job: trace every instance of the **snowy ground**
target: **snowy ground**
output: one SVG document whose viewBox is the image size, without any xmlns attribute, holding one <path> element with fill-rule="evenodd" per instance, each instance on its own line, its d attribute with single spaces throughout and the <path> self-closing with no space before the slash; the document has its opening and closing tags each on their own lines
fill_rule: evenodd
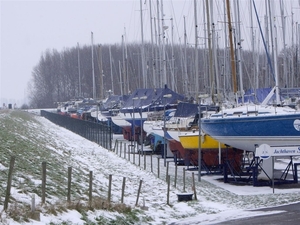
<svg viewBox="0 0 300 225">
<path fill-rule="evenodd" d="M 130 154 L 130 162 L 127 152 L 124 160 L 124 152 L 120 152 L 120 146 L 117 153 L 106 149 L 48 121 L 44 118 L 37 116 L 37 120 L 41 122 L 41 133 L 38 135 L 47 135 L 49 143 L 54 142 L 60 146 L 64 146 L 64 151 L 69 151 L 68 166 L 78 165 L 88 171 L 93 171 L 94 180 L 95 184 L 102 187 L 107 191 L 108 183 L 108 177 L 112 174 L 112 202 L 120 202 L 122 182 L 124 176 L 126 180 L 124 203 L 131 206 L 140 209 L 144 206 L 148 207 L 142 213 L 152 219 L 148 224 L 174 224 L 178 225 L 189 224 L 215 224 L 220 222 L 238 218 L 249 217 L 261 215 L 265 215 L 272 212 L 258 211 L 253 212 L 248 210 L 281 205 L 297 202 L 300 197 L 300 189 L 274 189 L 267 187 L 237 186 L 217 181 L 218 176 L 202 176 L 199 183 L 197 171 L 186 171 L 185 177 L 186 181 L 185 190 L 183 190 L 183 167 L 177 167 L 177 179 L 175 188 L 175 166 L 171 159 L 168 159 L 169 163 L 170 186 L 169 206 L 167 203 L 167 195 L 166 168 L 162 159 L 159 160 L 160 166 L 160 174 L 158 179 L 158 161 L 157 156 L 152 156 L 152 173 L 151 170 L 151 156 L 149 155 L 139 157 L 139 154 Z M 75 210 L 71 210 L 56 216 L 45 214 L 41 214 L 41 222 L 33 221 L 24 224 L 35 224 L 39 225 L 52 223 L 57 224 L 67 221 L 71 224 L 86 224 L 81 218 L 83 216 Z M 193 193 L 192 184 L 192 174 L 194 173 L 197 200 L 186 202 L 178 202 L 177 194 L 185 192 Z M 104 215 L 108 217 L 113 217 L 118 214 L 101 210 L 88 212 L 88 216 L 91 221 L 100 215 Z M 142 180 L 141 194 L 138 203 L 136 207 L 137 192 L 140 180 Z M 119 135 L 114 137 L 124 144 L 130 144 Z M 14 198 L 21 197 L 17 190 L 13 190 L 12 195 Z M 19 223 L 6 219 L 7 224 L 18 225 Z M 60 149 L 51 148 L 54 153 L 62 154 Z M 37 198 L 37 205 L 42 200 Z"/>
</svg>

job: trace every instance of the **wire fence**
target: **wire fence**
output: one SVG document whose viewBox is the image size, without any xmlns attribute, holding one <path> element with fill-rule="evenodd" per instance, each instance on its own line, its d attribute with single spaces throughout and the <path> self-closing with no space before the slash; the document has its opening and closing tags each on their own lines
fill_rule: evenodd
<svg viewBox="0 0 300 225">
<path fill-rule="evenodd" d="M 112 137 L 113 139 L 112 127 L 106 123 L 97 123 L 73 118 L 55 113 L 43 110 L 41 110 L 41 115 L 50 121 L 71 131 L 85 138 L 98 144 L 107 149 L 111 149 L 112 147 Z"/>
</svg>

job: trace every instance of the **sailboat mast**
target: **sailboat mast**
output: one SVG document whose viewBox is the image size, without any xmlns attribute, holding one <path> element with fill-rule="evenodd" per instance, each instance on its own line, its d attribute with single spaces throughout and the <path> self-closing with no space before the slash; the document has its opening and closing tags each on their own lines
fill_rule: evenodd
<svg viewBox="0 0 300 225">
<path fill-rule="evenodd" d="M 241 38 L 240 25 L 240 14 L 239 1 L 235 1 L 234 7 L 235 15 L 235 21 L 237 32 L 236 31 L 236 36 L 238 44 L 237 53 L 237 64 L 238 72 L 240 80 L 239 85 L 240 83 L 240 93 L 242 100 L 242 104 L 244 104 L 244 100 L 243 85 L 243 78 L 241 60 L 241 52 L 242 46 L 241 48 L 242 42 Z"/>
<path fill-rule="evenodd" d="M 237 91 L 237 86 L 236 75 L 235 58 L 234 53 L 232 33 L 233 31 L 231 23 L 230 5 L 230 4 L 229 0 L 226 0 L 227 9 L 228 25 L 229 34 L 230 48 L 231 67 L 232 75 L 232 83 L 233 91 L 236 95 Z"/>
<path fill-rule="evenodd" d="M 185 95 L 186 93 L 189 97 L 190 96 L 190 92 L 188 88 L 188 81 L 189 83 L 187 68 L 187 38 L 186 29 L 186 25 L 185 16 L 184 18 L 184 90 L 183 88 Z"/>
<path fill-rule="evenodd" d="M 161 58 L 162 59 L 161 38 L 161 29 L 160 25 L 161 27 L 160 20 L 160 13 L 159 8 L 160 10 L 159 4 L 159 0 L 157 0 L 157 30 L 158 34 L 156 35 L 158 40 L 158 52 L 159 68 L 158 76 L 159 82 L 158 80 L 159 86 L 163 86 L 162 83 L 163 83 L 161 73 L 162 75 L 162 62 Z"/>
<path fill-rule="evenodd" d="M 111 89 L 112 93 L 114 93 L 114 89 L 113 76 L 112 60 L 111 48 L 110 44 L 109 47 L 109 51 L 110 61 L 110 65 L 111 79 Z"/>
<path fill-rule="evenodd" d="M 99 51 L 98 56 L 99 54 L 98 61 L 99 67 L 100 79 L 100 83 L 99 98 L 102 99 L 104 98 L 104 92 L 103 77 L 103 73 L 102 58 L 102 52 L 101 45 L 99 45 L 98 48 L 98 53 Z"/>
<path fill-rule="evenodd" d="M 206 7 L 207 25 L 207 33 L 209 54 L 209 65 L 210 83 L 210 89 L 211 87 L 210 94 L 213 102 L 214 100 L 214 76 L 213 61 L 212 48 L 211 39 L 210 22 L 209 9 L 209 5 L 208 0 L 206 0 Z"/>
<path fill-rule="evenodd" d="M 163 80 L 162 80 L 163 82 L 162 87 L 167 84 L 166 66 L 166 62 L 165 45 L 165 31 L 166 27 L 164 21 L 163 3 L 163 0 L 161 0 L 161 10 L 162 22 L 161 20 L 162 24 L 162 52 L 163 68 Z"/>
<path fill-rule="evenodd" d="M 197 13 L 197 7 L 196 0 L 194 0 L 194 12 L 195 28 L 195 90 L 194 88 L 195 92 L 194 94 L 196 98 L 196 100 L 199 93 L 199 81 L 198 64 L 198 34 Z"/>
<path fill-rule="evenodd" d="M 171 47 L 172 56 L 171 63 L 171 86 L 173 91 L 177 91 L 177 85 L 174 84 L 177 83 L 177 79 L 175 79 L 175 73 L 174 68 L 175 70 L 175 65 L 174 48 L 174 33 L 173 18 L 171 18 L 171 31 L 172 35 L 170 36 L 172 36 L 171 43 L 172 46 Z"/>
<path fill-rule="evenodd" d="M 154 87 L 156 87 L 156 82 L 155 67 L 154 54 L 154 50 L 153 33 L 153 29 L 152 14 L 152 10 L 151 1 L 153 0 L 149 0 L 150 16 L 150 21 L 151 37 L 151 58 L 150 63 L 151 61 L 152 76 Z"/>
<path fill-rule="evenodd" d="M 216 42 L 217 38 L 215 36 L 215 24 L 213 20 L 214 19 L 213 6 L 213 1 L 210 1 L 210 9 L 211 9 L 210 13 L 212 28 L 212 42 L 213 66 L 213 73 L 214 81 L 216 81 L 216 88 L 218 99 L 217 98 L 218 102 L 220 99 L 220 95 L 219 90 L 220 92 L 219 79 L 219 75 L 218 64 L 217 55 Z"/>
<path fill-rule="evenodd" d="M 122 76 L 122 72 L 121 63 L 119 60 L 119 71 L 120 83 L 120 87 L 121 95 L 123 95 L 123 87 Z"/>
<path fill-rule="evenodd" d="M 77 43 L 78 57 L 78 68 L 79 82 L 78 91 L 79 89 L 78 93 L 79 91 L 78 95 L 79 93 L 79 97 L 81 97 L 81 73 L 80 69 L 81 71 L 80 66 L 80 54 L 79 43 Z"/>
<path fill-rule="evenodd" d="M 284 15 L 284 1 L 280 0 L 280 5 L 281 17 L 282 27 L 283 45 L 283 68 L 283 74 L 285 79 L 285 83 L 284 86 L 286 87 L 290 86 L 290 83 L 288 78 L 287 69 L 287 60 L 286 43 L 286 17 Z"/>
<path fill-rule="evenodd" d="M 96 93 L 95 78 L 94 63 L 94 51 L 93 36 L 93 32 L 91 32 L 91 43 L 92 47 L 91 45 L 92 55 L 92 74 L 93 90 L 93 99 L 97 98 L 96 97 Z"/>
<path fill-rule="evenodd" d="M 142 40 L 141 47 L 141 52 L 142 68 L 142 76 L 143 84 L 143 88 L 146 88 L 147 86 L 147 80 L 145 72 L 145 59 L 144 46 L 144 42 L 143 25 L 143 17 L 142 4 L 142 0 L 140 0 L 140 10 L 141 26 L 141 42 Z"/>
<path fill-rule="evenodd" d="M 277 36 L 275 20 L 274 13 L 274 4 L 270 4 L 270 0 L 268 0 L 268 2 L 270 13 L 271 32 L 272 39 L 273 45 L 272 43 L 273 49 L 272 53 L 273 52 L 272 56 L 273 56 L 274 69 L 275 85 L 276 103 L 280 105 L 279 89 L 278 73 L 277 60 Z"/>
</svg>

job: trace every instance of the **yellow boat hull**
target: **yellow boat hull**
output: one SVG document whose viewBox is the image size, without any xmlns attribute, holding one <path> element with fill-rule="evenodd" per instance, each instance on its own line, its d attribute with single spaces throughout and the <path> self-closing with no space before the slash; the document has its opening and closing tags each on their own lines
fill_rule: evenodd
<svg viewBox="0 0 300 225">
<path fill-rule="evenodd" d="M 182 144 L 183 148 L 188 149 L 198 149 L 199 147 L 199 135 L 195 135 L 189 134 L 187 135 L 181 135 L 179 136 L 181 144 Z M 201 138 L 201 149 L 215 149 L 219 148 L 219 142 L 208 135 L 202 135 Z M 226 148 L 226 146 L 222 143 L 220 143 L 220 148 Z"/>
</svg>

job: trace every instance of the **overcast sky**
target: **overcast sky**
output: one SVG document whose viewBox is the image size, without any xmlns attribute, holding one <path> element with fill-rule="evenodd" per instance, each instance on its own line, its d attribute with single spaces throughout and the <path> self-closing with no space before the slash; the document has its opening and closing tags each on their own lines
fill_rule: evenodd
<svg viewBox="0 0 300 225">
<path fill-rule="evenodd" d="M 47 49 L 55 49 L 60 51 L 64 48 L 70 48 L 76 46 L 78 42 L 81 45 L 89 45 L 91 42 L 91 31 L 94 35 L 94 43 L 97 44 L 121 43 L 121 36 L 126 33 L 127 42 L 141 41 L 140 8 L 140 0 L 121 0 L 67 1 L 5 1 L 1 0 L 1 65 L 0 88 L 0 98 L 13 99 L 24 99 L 27 95 L 27 84 L 31 77 L 31 73 L 33 69 L 38 63 L 41 56 Z M 183 17 L 186 16 L 186 21 L 188 40 L 191 44 L 195 42 L 194 29 L 194 0 L 165 0 L 164 5 L 165 23 L 170 27 L 170 18 L 173 18 L 174 26 L 174 41 L 183 41 Z M 150 39 L 149 0 L 143 0 L 144 30 L 145 41 Z M 223 0 L 218 0 L 213 13 L 220 18 L 215 20 L 218 25 L 224 26 L 223 19 Z M 198 18 L 199 28 L 204 32 L 203 15 L 203 1 L 198 0 Z M 243 25 L 243 29 L 249 29 L 250 25 L 246 24 L 244 16 L 247 9 L 249 0 L 242 0 L 241 3 L 244 3 L 241 15 L 244 20 Z M 260 11 L 264 5 L 264 0 L 256 0 Z M 293 2 L 298 7 L 298 0 L 288 0 L 285 2 Z M 291 14 L 291 8 L 286 7 L 286 14 Z M 171 31 L 169 28 L 166 35 L 170 38 Z M 153 0 L 152 7 L 158 3 Z M 295 13 L 299 14 L 299 10 L 295 8 Z M 203 34 L 199 34 L 199 38 L 203 38 Z M 245 37 L 245 41 L 250 39 Z"/>
</svg>

